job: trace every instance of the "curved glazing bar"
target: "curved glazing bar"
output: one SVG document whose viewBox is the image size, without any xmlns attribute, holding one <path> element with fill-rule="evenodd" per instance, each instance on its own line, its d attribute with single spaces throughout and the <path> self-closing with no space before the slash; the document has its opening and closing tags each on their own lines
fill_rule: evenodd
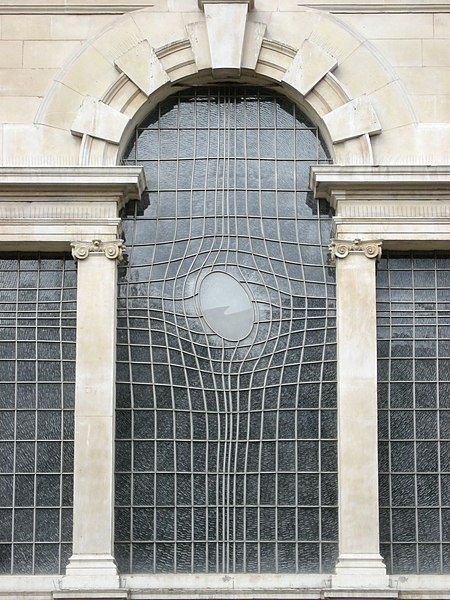
<svg viewBox="0 0 450 600">
<path fill-rule="evenodd" d="M 144 165 L 149 186 L 146 199 L 122 219 L 129 259 L 119 274 L 116 495 L 116 557 L 123 572 L 330 572 L 334 567 L 337 545 L 336 376 L 334 271 L 326 264 L 331 224 L 329 209 L 313 200 L 308 188 L 309 166 L 328 159 L 317 130 L 287 99 L 258 88 L 220 87 L 184 91 L 165 100 L 137 131 L 124 161 Z"/>
</svg>

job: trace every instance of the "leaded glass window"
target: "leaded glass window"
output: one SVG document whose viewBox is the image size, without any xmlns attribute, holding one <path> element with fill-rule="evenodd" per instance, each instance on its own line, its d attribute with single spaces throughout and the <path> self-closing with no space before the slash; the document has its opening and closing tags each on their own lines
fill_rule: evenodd
<svg viewBox="0 0 450 600">
<path fill-rule="evenodd" d="M 450 257 L 437 254 L 412 255 L 386 254 L 380 263 L 377 276 L 378 318 L 380 520 L 381 525 L 381 550 L 390 573 L 450 573 Z"/>
<path fill-rule="evenodd" d="M 145 203 L 138 204 L 122 219 L 129 262 L 120 269 L 118 301 L 116 487 L 116 557 L 123 572 L 330 572 L 334 566 L 337 548 L 336 372 L 334 270 L 326 263 L 331 223 L 328 207 L 314 201 L 308 187 L 309 166 L 329 159 L 316 129 L 289 100 L 261 89 L 241 87 L 187 90 L 164 101 L 137 131 L 124 162 L 144 165 L 149 188 Z"/>
<path fill-rule="evenodd" d="M 63 572 L 71 551 L 72 525 L 73 421 L 75 361 L 76 275 L 74 261 L 67 256 L 18 254 L 0 255 L 0 551 L 0 574 L 55 574 Z"/>
</svg>

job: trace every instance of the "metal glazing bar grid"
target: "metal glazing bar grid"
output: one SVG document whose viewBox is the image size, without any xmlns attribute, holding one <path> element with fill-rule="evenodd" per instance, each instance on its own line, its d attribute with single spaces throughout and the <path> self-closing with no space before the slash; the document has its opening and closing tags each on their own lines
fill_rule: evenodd
<svg viewBox="0 0 450 600">
<path fill-rule="evenodd" d="M 6 574 L 62 573 L 71 552 L 72 524 L 73 423 L 75 355 L 76 275 L 74 261 L 66 255 L 52 255 L 17 253 L 0 255 L 0 516 L 2 536 L 0 543 L 0 572 Z"/>
<path fill-rule="evenodd" d="M 291 103 L 254 88 L 218 88 L 182 92 L 161 104 L 143 127 L 138 129 L 125 161 L 144 165 L 150 185 L 148 199 L 123 220 L 128 250 L 128 265 L 119 278 L 116 491 L 116 557 L 123 572 L 330 572 L 334 566 L 337 542 L 336 387 L 334 274 L 325 263 L 331 223 L 327 209 L 312 202 L 306 187 L 309 165 L 328 160 L 316 130 Z M 206 276 L 225 272 L 250 297 L 249 335 L 233 340 L 218 334 L 202 312 L 199 294 Z"/>
<path fill-rule="evenodd" d="M 438 253 L 420 254 L 398 254 L 390 253 L 380 262 L 377 279 L 378 297 L 379 407 L 379 446 L 381 550 L 391 573 L 450 573 L 450 371 L 448 367 L 450 358 L 450 257 Z"/>
</svg>

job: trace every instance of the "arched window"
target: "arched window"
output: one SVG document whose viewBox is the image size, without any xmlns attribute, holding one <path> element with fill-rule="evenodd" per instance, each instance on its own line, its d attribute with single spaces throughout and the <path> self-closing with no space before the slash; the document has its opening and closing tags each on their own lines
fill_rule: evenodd
<svg viewBox="0 0 450 600">
<path fill-rule="evenodd" d="M 260 88 L 221 86 L 184 91 L 163 101 L 137 131 L 125 157 L 125 163 L 144 165 L 148 184 L 147 199 L 123 216 L 127 261 L 119 273 L 118 324 L 115 554 L 122 572 L 332 572 L 337 554 L 336 374 L 334 271 L 327 263 L 331 223 L 329 209 L 313 199 L 308 187 L 310 165 L 330 161 L 316 127 L 286 98 Z"/>
</svg>

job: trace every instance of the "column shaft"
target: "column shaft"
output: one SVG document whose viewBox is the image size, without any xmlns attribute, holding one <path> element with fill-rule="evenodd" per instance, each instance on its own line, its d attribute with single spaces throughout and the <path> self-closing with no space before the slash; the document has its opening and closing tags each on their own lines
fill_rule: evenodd
<svg viewBox="0 0 450 600">
<path fill-rule="evenodd" d="M 64 587 L 119 587 L 119 580 L 113 554 L 113 505 L 115 370 L 116 308 L 116 262 L 114 254 L 114 244 L 100 250 L 100 242 L 91 249 L 86 244 L 75 247 L 74 254 L 78 261 L 77 302 L 77 339 L 76 362 L 74 486 L 73 547 L 73 554 L 68 564 L 64 581 Z"/>
<path fill-rule="evenodd" d="M 339 507 L 339 556 L 333 584 L 338 587 L 385 587 L 388 583 L 385 567 L 379 553 L 378 463 L 377 452 L 377 359 L 376 336 L 376 283 L 375 278 L 376 258 L 379 252 L 379 243 L 361 246 L 358 241 L 346 247 L 341 244 L 336 250 L 337 306 L 338 408 Z"/>
</svg>

